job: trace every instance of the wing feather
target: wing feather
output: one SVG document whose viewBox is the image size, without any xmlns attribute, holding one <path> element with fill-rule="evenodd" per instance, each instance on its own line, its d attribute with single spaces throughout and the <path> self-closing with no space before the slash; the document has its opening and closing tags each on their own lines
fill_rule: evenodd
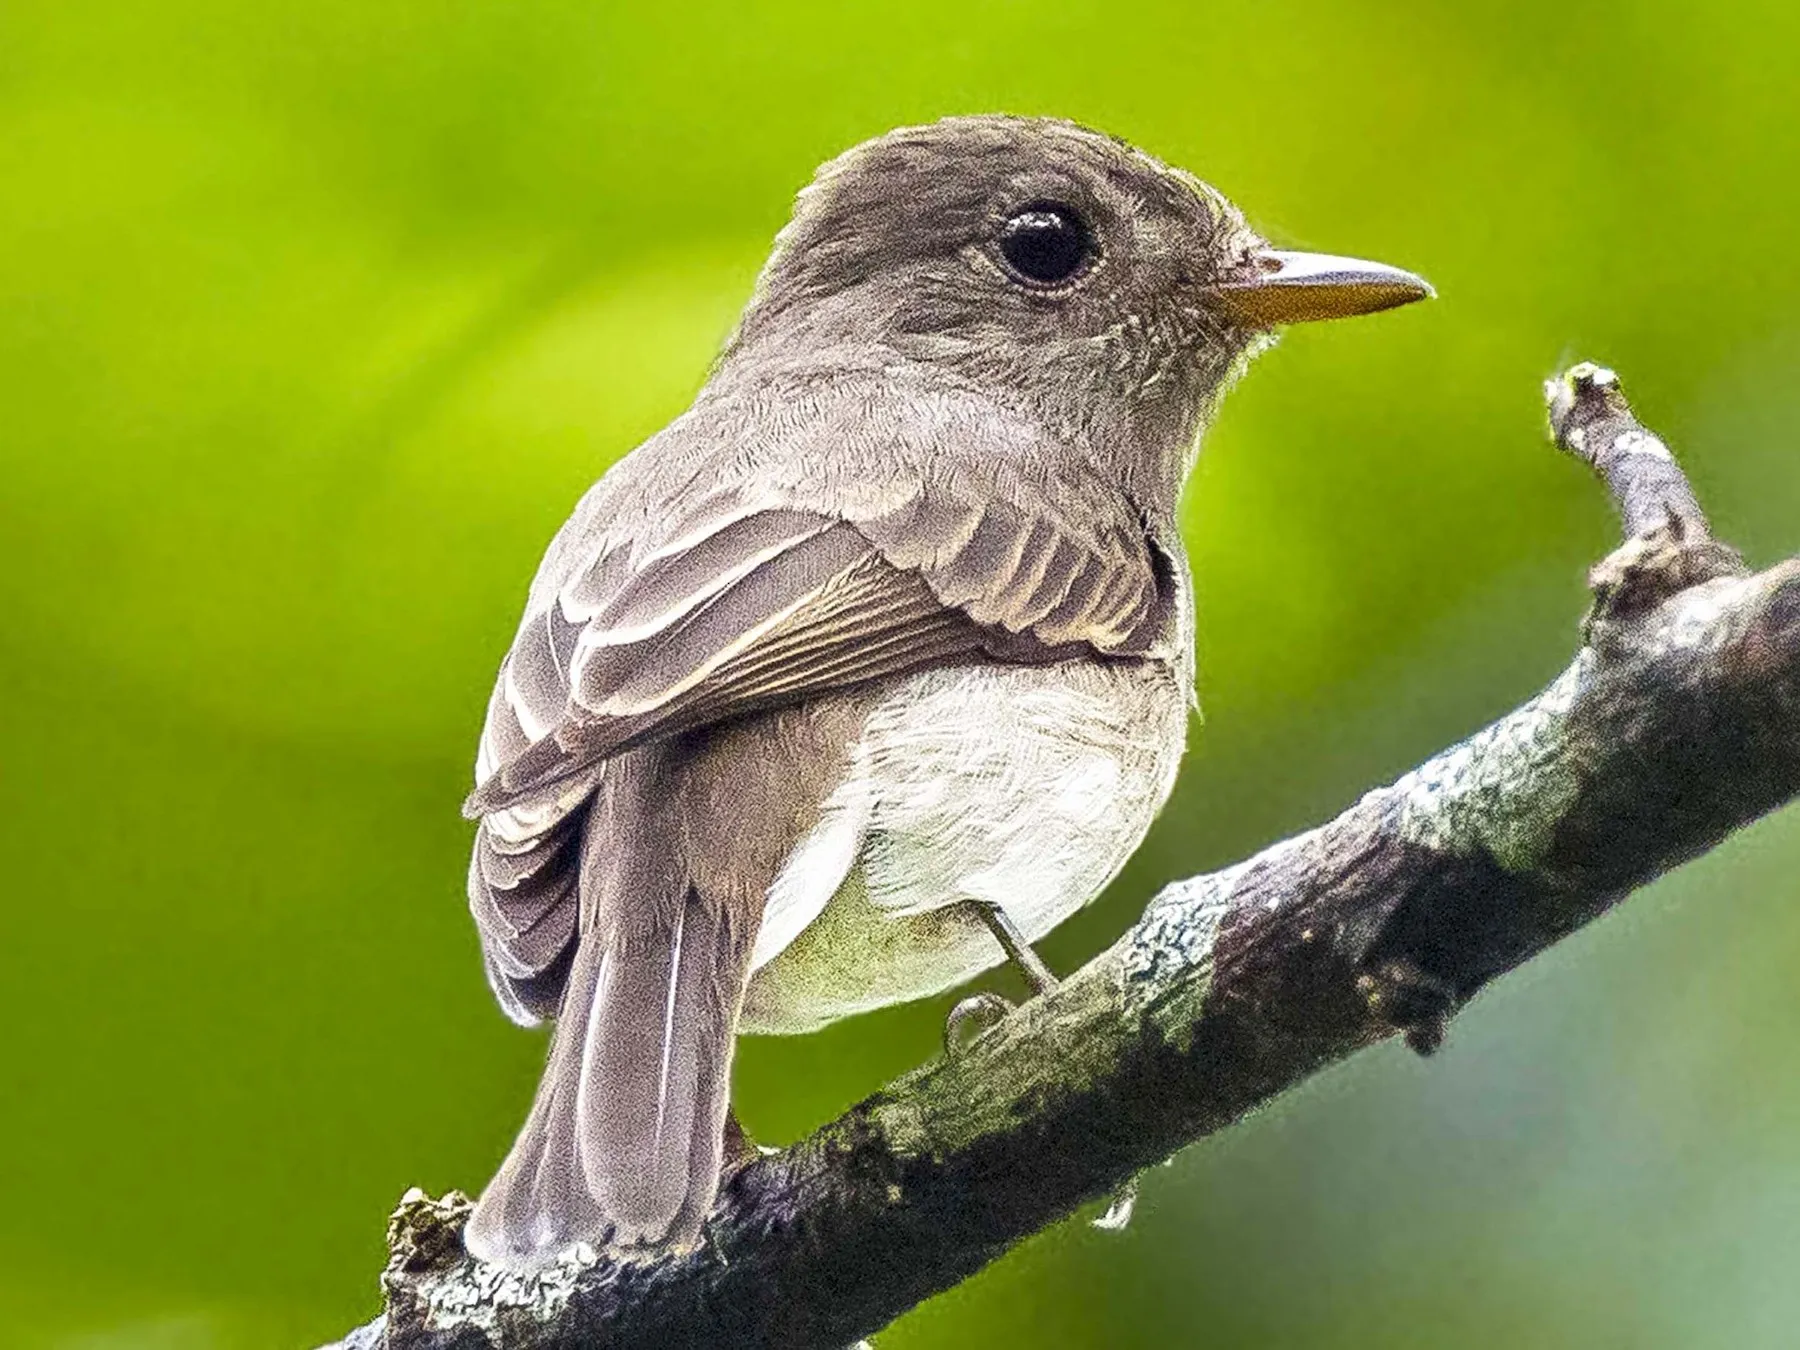
<svg viewBox="0 0 1800 1350">
<path fill-rule="evenodd" d="M 1157 600 L 1146 544 L 1119 540 L 1104 554 L 1044 517 L 1002 502 L 943 506 L 907 514 L 913 530 L 930 521 L 938 542 L 907 535 L 917 567 L 897 566 L 875 539 L 896 525 L 892 518 L 867 527 L 795 510 L 766 511 L 732 520 L 678 553 L 660 552 L 609 600 L 587 593 L 592 614 L 563 666 L 556 659 L 555 624 L 527 622 L 497 694 L 527 742 L 500 716 L 484 780 L 465 807 L 474 816 L 529 801 L 592 763 L 634 744 L 818 692 L 959 659 L 1058 660 L 1083 651 L 1123 655 L 1142 648 Z M 568 590 L 587 590 L 579 577 Z"/>
</svg>

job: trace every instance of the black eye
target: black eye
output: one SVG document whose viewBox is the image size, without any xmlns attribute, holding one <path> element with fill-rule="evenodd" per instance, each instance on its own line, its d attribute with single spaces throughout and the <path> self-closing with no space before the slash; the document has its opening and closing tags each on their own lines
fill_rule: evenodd
<svg viewBox="0 0 1800 1350">
<path fill-rule="evenodd" d="M 1067 207 L 1046 204 L 1032 206 L 1011 217 L 1002 227 L 998 239 L 999 249 L 1008 266 L 1022 279 L 1038 285 L 1059 285 L 1072 279 L 1086 266 L 1094 252 L 1092 236 L 1080 216 Z"/>
</svg>

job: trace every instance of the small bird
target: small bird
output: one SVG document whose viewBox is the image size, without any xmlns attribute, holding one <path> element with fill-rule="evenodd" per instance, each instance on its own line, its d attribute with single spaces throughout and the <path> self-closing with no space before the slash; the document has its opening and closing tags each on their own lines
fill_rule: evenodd
<svg viewBox="0 0 1800 1350">
<path fill-rule="evenodd" d="M 604 473 L 550 545 L 492 695 L 466 814 L 479 820 L 468 887 L 493 993 L 517 1023 L 556 1019 L 547 1066 L 528 1121 L 467 1225 L 466 1244 L 482 1260 L 530 1268 L 580 1243 L 617 1248 L 695 1243 L 727 1162 L 731 1062 L 737 1033 L 799 1033 L 858 1012 L 942 992 L 1011 957 L 1041 989 L 1051 978 L 1029 945 L 1098 894 L 1139 843 L 1174 785 L 1194 689 L 1194 610 L 1177 500 L 1221 395 L 1279 324 L 1374 312 L 1431 295 L 1419 276 L 1376 263 L 1273 249 L 1215 190 L 1118 140 L 1061 120 L 976 115 L 893 131 L 829 161 L 800 195 L 735 330 L 691 408 Z"/>
</svg>

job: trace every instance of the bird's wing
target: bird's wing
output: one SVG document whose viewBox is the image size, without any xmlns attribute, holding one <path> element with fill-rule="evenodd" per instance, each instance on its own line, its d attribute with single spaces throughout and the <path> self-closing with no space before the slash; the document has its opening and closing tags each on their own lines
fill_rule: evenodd
<svg viewBox="0 0 1800 1350">
<path fill-rule="evenodd" d="M 1156 562 L 1142 529 L 1097 535 L 1003 501 L 922 491 L 900 509 L 857 522 L 800 509 L 703 506 L 701 529 L 678 531 L 671 544 L 639 552 L 624 546 L 601 551 L 569 578 L 520 632 L 497 681 L 483 742 L 481 782 L 464 808 L 470 815 L 519 814 L 518 838 L 538 834 L 533 807 L 563 814 L 553 803 L 607 757 L 633 744 L 874 679 L 969 659 L 1042 663 L 1081 654 L 1127 655 L 1144 653 L 1163 623 Z"/>
</svg>

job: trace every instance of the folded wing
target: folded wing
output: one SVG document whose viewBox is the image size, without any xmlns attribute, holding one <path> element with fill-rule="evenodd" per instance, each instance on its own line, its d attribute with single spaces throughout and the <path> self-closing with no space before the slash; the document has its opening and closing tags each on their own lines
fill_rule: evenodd
<svg viewBox="0 0 1800 1350">
<path fill-rule="evenodd" d="M 792 509 L 753 510 L 635 560 L 623 549 L 602 554 L 574 576 L 522 630 L 497 682 L 483 744 L 482 781 L 464 808 L 472 816 L 501 816 L 500 830 L 517 840 L 540 835 L 547 815 L 567 814 L 558 789 L 629 745 L 827 691 L 958 660 L 1055 661 L 1079 654 L 1132 655 L 1146 650 L 1161 623 L 1156 570 L 1144 535 L 1109 538 L 1107 551 L 1005 503 L 939 505 L 922 496 L 898 512 L 857 523 Z"/>
</svg>

